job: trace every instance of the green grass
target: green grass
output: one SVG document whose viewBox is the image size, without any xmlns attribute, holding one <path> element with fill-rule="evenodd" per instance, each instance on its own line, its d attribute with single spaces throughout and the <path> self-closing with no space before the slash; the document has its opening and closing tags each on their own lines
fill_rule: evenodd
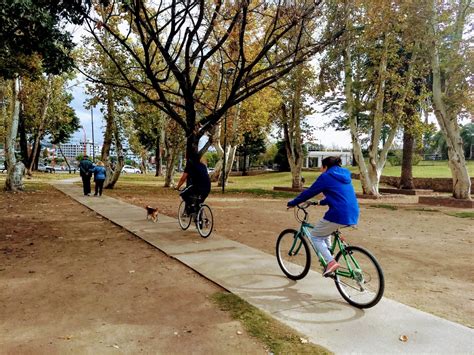
<svg viewBox="0 0 474 355">
<path fill-rule="evenodd" d="M 79 174 L 57 173 L 52 173 L 34 172 L 32 176 L 31 177 L 27 176 L 23 177 L 24 182 L 28 182 L 27 181 L 35 183 L 36 182 L 47 182 L 55 180 L 59 180 L 68 179 L 76 177 L 79 177 Z M 6 178 L 6 173 L 1 173 L 0 176 L 0 182 L 4 182 Z"/>
<path fill-rule="evenodd" d="M 226 188 L 227 191 L 252 190 L 258 191 L 265 190 L 273 190 L 273 186 L 291 187 L 292 181 L 292 177 L 290 172 L 271 172 L 252 176 L 230 176 Z M 305 179 L 304 187 L 309 187 L 316 179 L 320 175 L 320 171 L 303 171 L 302 175 Z M 361 185 L 359 180 L 351 180 L 357 193 L 362 191 Z M 289 196 L 293 196 L 297 193 L 290 193 Z"/>
<path fill-rule="evenodd" d="M 474 219 L 474 212 L 472 211 L 466 211 L 464 212 L 459 212 L 447 213 L 448 215 L 460 218 L 465 218 Z"/>
<path fill-rule="evenodd" d="M 153 174 L 121 174 L 120 179 L 119 177 L 119 182 L 126 182 L 124 183 L 130 182 L 136 184 L 157 184 L 157 183 L 162 185 L 164 182 L 164 177 L 157 177 Z M 176 176 L 178 177 L 178 173 Z"/>
<path fill-rule="evenodd" d="M 406 210 L 412 211 L 429 212 L 441 212 L 440 210 L 436 209 L 427 208 L 421 207 L 423 208 L 411 208 Z"/>
<path fill-rule="evenodd" d="M 269 172 L 263 174 L 251 176 L 230 176 L 226 188 L 226 192 L 233 194 L 243 194 L 247 193 L 252 195 L 276 198 L 291 198 L 298 194 L 295 192 L 287 192 L 273 191 L 273 186 L 291 187 L 291 172 Z M 155 177 L 154 174 L 122 174 L 116 186 L 117 190 L 122 186 L 138 186 L 137 191 L 142 190 L 149 191 L 144 187 L 151 187 L 154 189 L 158 189 L 162 187 L 164 183 L 164 177 Z M 451 173 L 447 161 L 423 161 L 418 165 L 413 167 L 413 173 L 414 177 L 442 177 L 451 178 Z M 25 179 L 25 181 L 36 182 L 47 182 L 57 179 L 67 179 L 73 177 L 78 177 L 78 174 L 58 174 L 35 173 L 32 179 Z M 305 187 L 309 187 L 319 175 L 319 171 L 303 171 L 302 174 L 306 180 Z M 391 176 L 400 176 L 401 167 L 392 167 L 388 163 L 384 170 L 383 174 Z M 360 180 L 353 180 L 352 182 L 356 192 L 362 192 Z M 468 161 L 467 163 L 469 174 L 474 177 L 474 161 Z M 213 183 L 213 192 L 216 193 L 221 190 Z M 0 183 L 3 183 L 6 174 L 0 174 Z M 351 171 L 358 172 L 357 168 L 349 167 Z M 180 178 L 179 172 L 175 177 L 175 181 Z"/>
<path fill-rule="evenodd" d="M 422 161 L 417 165 L 413 166 L 413 176 L 421 178 L 451 178 L 451 171 L 449 168 L 447 161 Z M 401 174 L 401 166 L 391 166 L 388 162 L 384 169 L 382 174 L 388 176 L 395 176 L 399 177 Z M 474 176 L 474 161 L 466 161 L 468 172 L 471 177 Z M 357 167 L 351 167 L 350 170 L 357 173 L 359 172 Z"/>
<path fill-rule="evenodd" d="M 266 190 L 273 189 L 274 186 L 282 186 L 286 187 L 291 186 L 291 182 L 292 180 L 290 172 L 270 172 L 252 176 L 230 176 L 228 180 L 228 188 L 246 189 L 250 188 L 253 189 L 262 189 Z M 315 180 L 318 175 L 319 177 L 319 172 L 311 171 L 301 173 L 306 181 L 305 186 L 309 186 Z"/>
<path fill-rule="evenodd" d="M 224 190 L 228 193 L 237 194 L 250 194 L 254 196 L 266 197 L 277 198 L 294 198 L 297 194 L 297 192 L 292 192 L 278 191 L 268 190 L 260 188 L 242 188 L 240 189 L 231 187 Z M 213 191 L 215 194 L 221 192 L 221 187 L 218 188 L 214 188 Z"/>
<path fill-rule="evenodd" d="M 398 210 L 398 207 L 394 206 L 395 205 L 381 204 L 376 204 L 374 205 L 370 205 L 370 207 L 377 208 L 379 208 L 391 210 Z"/>
<path fill-rule="evenodd" d="M 248 333 L 266 345 L 271 353 L 278 354 L 330 354 L 330 352 L 323 347 L 309 343 L 302 343 L 302 337 L 293 330 L 277 321 L 251 305 L 234 294 L 220 292 L 213 294 L 212 298 L 223 311 L 230 312 L 233 319 L 239 320 Z"/>
</svg>

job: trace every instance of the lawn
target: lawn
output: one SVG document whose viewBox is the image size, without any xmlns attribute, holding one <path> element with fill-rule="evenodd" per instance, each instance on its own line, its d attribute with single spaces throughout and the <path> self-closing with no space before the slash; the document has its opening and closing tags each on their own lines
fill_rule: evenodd
<svg viewBox="0 0 474 355">
<path fill-rule="evenodd" d="M 252 176 L 230 176 L 226 190 L 235 193 L 251 193 L 257 195 L 271 195 L 275 197 L 286 197 L 294 195 L 294 193 L 289 193 L 273 192 L 273 187 L 278 186 L 287 187 L 291 186 L 291 172 L 269 172 L 263 174 Z M 438 177 L 451 178 L 451 173 L 447 161 L 423 161 L 413 167 L 413 173 L 414 177 Z M 152 174 L 122 174 L 118 182 L 117 187 L 130 184 L 153 187 L 162 187 L 164 182 L 164 177 L 156 177 Z M 32 183 L 45 182 L 52 180 L 78 177 L 78 174 L 56 174 L 36 173 L 32 177 L 24 180 Z M 305 179 L 305 187 L 310 186 L 320 174 L 319 171 L 303 171 L 302 175 Z M 394 176 L 400 176 L 401 167 L 388 164 L 383 171 L 383 175 Z M 474 176 L 474 161 L 468 161 L 467 165 L 470 176 Z M 358 192 L 362 192 L 361 185 L 359 180 L 353 180 L 354 189 Z M 4 182 L 5 174 L 0 174 L 0 184 Z M 350 167 L 350 171 L 358 173 L 357 167 Z M 180 173 L 175 174 L 175 182 L 179 179 Z M 214 184 L 213 189 L 217 191 L 219 188 Z"/>
<path fill-rule="evenodd" d="M 451 171 L 449 168 L 447 161 L 422 161 L 417 165 L 413 166 L 413 177 L 426 178 L 451 178 Z M 401 176 L 401 166 L 391 166 L 388 162 L 383 171 L 383 175 L 392 176 Z M 467 163 L 468 172 L 471 177 L 474 176 L 474 160 L 465 162 Z M 357 167 L 351 167 L 350 170 L 354 172 L 358 173 Z"/>
<path fill-rule="evenodd" d="M 233 176 L 229 177 L 228 186 L 227 184 L 226 190 L 230 192 L 241 192 L 244 190 L 258 194 L 258 190 L 273 190 L 273 186 L 287 187 L 291 187 L 292 176 L 290 172 L 271 172 L 253 176 Z M 319 171 L 304 171 L 302 174 L 305 180 L 304 188 L 310 186 L 315 180 L 320 173 Z M 352 180 L 356 191 L 361 192 L 362 190 L 359 180 Z"/>
</svg>

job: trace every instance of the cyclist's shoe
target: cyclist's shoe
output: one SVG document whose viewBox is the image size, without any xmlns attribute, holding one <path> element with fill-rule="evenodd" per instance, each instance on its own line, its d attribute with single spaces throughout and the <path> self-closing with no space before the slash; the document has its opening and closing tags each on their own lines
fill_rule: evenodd
<svg viewBox="0 0 474 355">
<path fill-rule="evenodd" d="M 340 264 L 338 263 L 334 260 L 330 261 L 332 262 L 329 262 L 325 269 L 323 273 L 323 277 L 324 275 L 325 277 L 334 272 L 340 267 Z"/>
</svg>

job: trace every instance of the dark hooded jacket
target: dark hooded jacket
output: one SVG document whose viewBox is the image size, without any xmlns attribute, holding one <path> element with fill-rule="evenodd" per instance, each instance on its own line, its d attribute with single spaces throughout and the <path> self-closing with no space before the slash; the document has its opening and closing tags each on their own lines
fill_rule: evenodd
<svg viewBox="0 0 474 355">
<path fill-rule="evenodd" d="M 92 170 L 94 167 L 93 163 L 87 158 L 85 156 L 81 161 L 79 165 L 80 172 L 80 176 L 83 177 L 91 177 L 92 175 Z"/>
<path fill-rule="evenodd" d="M 354 225 L 358 223 L 359 209 L 354 189 L 351 183 L 351 175 L 349 170 L 338 166 L 335 166 L 322 173 L 312 185 L 293 200 L 288 202 L 288 206 L 292 207 L 317 195 L 323 193 L 325 198 L 319 202 L 322 205 L 328 205 L 329 209 L 325 214 L 324 219 L 335 223 L 347 225 Z"/>
</svg>

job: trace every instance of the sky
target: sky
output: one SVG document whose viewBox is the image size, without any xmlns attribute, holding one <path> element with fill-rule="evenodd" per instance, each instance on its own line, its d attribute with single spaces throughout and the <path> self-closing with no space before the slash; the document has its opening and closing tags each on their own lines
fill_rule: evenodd
<svg viewBox="0 0 474 355">
<path fill-rule="evenodd" d="M 71 104 L 72 107 L 75 111 L 81 122 L 82 128 L 74 134 L 71 140 L 73 142 L 83 141 L 85 136 L 86 140 L 92 141 L 92 127 L 91 110 L 86 109 L 84 106 L 87 96 L 85 93 L 84 83 L 84 79 L 81 78 L 75 81 L 77 84 L 72 83 L 72 93 L 74 98 Z M 102 144 L 103 140 L 103 131 L 104 123 L 102 115 L 98 107 L 93 109 L 94 133 L 94 141 L 99 144 Z"/>
</svg>

